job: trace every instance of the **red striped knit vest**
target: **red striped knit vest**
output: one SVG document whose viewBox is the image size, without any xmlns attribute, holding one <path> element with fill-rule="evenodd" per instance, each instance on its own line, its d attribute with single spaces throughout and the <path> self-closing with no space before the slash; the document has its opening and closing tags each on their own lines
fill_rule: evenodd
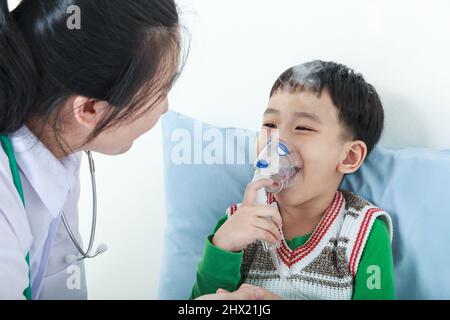
<svg viewBox="0 0 450 320">
<path fill-rule="evenodd" d="M 360 197 L 350 192 L 342 191 L 337 191 L 333 201 L 323 216 L 320 222 L 306 243 L 294 250 L 290 249 L 283 238 L 278 249 L 278 254 L 282 262 L 283 274 L 288 276 L 286 280 L 281 279 L 272 262 L 269 253 L 264 251 L 260 241 L 256 241 L 245 249 L 242 267 L 242 273 L 247 283 L 265 288 L 286 299 L 299 299 L 303 298 L 314 299 L 351 299 L 353 291 L 353 282 L 366 241 L 376 218 L 381 217 L 388 227 L 392 242 L 392 223 L 390 217 L 386 212 Z M 227 211 L 228 215 L 232 215 L 240 205 L 230 206 Z M 276 205 L 273 195 L 268 194 L 268 204 Z"/>
</svg>

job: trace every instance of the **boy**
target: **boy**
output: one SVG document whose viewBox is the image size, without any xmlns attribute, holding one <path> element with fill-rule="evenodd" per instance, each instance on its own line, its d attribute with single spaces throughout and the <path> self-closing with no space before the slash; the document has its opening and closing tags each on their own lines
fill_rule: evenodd
<svg viewBox="0 0 450 320">
<path fill-rule="evenodd" d="M 301 158 L 302 166 L 295 178 L 293 186 L 277 194 L 268 194 L 268 202 L 266 206 L 255 204 L 256 190 L 269 186 L 273 181 L 266 179 L 249 184 L 242 204 L 231 206 L 206 241 L 204 254 L 197 273 L 197 281 L 193 288 L 191 298 L 216 292 L 235 291 L 243 284 L 261 287 L 282 298 L 289 299 L 395 299 L 393 262 L 391 245 L 392 237 L 392 224 L 388 214 L 357 195 L 339 189 L 343 177 L 358 170 L 365 159 L 379 140 L 383 129 L 384 115 L 382 104 L 374 87 L 366 82 L 363 77 L 344 65 L 332 62 L 313 61 L 289 69 L 278 78 L 271 91 L 268 107 L 264 113 L 263 126 L 265 130 L 278 130 L 279 137 L 290 144 Z M 289 271 L 287 280 L 282 279 L 273 265 L 269 253 L 264 250 L 261 242 L 257 239 L 281 244 L 276 252 Z M 266 141 L 260 141 L 259 145 L 264 145 Z"/>
</svg>

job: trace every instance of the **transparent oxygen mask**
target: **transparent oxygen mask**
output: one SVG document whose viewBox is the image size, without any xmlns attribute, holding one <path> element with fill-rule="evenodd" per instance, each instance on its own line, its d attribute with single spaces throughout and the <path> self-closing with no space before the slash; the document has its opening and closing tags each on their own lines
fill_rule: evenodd
<svg viewBox="0 0 450 320">
<path fill-rule="evenodd" d="M 291 187 L 294 183 L 297 174 L 302 169 L 302 163 L 300 158 L 296 151 L 292 148 L 285 141 L 270 138 L 258 156 L 254 169 L 254 176 L 253 181 L 266 178 L 274 180 L 275 185 L 258 190 L 257 195 L 257 204 L 267 204 L 267 193 L 277 194 Z M 269 253 L 272 261 L 281 279 L 289 284 L 288 278 L 289 274 L 289 269 L 282 266 L 282 262 L 279 257 L 277 251 L 281 243 L 273 244 L 266 241 L 261 241 L 264 250 Z M 296 298 L 307 299 L 297 292 Z M 284 298 L 290 298 L 288 296 Z"/>
<path fill-rule="evenodd" d="M 276 141 L 276 139 L 270 139 L 258 156 L 255 166 L 255 174 L 260 178 L 269 178 L 276 182 L 276 185 L 266 188 L 266 192 L 272 193 L 276 194 L 292 186 L 296 175 L 301 168 L 301 162 L 300 158 L 293 148 L 292 148 L 285 142 L 281 140 Z"/>
</svg>

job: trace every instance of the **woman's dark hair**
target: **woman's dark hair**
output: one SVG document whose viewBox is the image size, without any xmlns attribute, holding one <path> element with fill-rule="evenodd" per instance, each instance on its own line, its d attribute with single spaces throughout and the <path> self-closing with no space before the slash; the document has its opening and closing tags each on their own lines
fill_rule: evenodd
<svg viewBox="0 0 450 320">
<path fill-rule="evenodd" d="M 319 60 L 315 60 L 288 69 L 277 79 L 271 90 L 270 97 L 277 93 L 278 90 L 300 91 L 307 90 L 315 92 L 319 97 L 323 90 L 327 90 L 332 100 L 333 104 L 337 107 L 340 121 L 344 126 L 346 135 L 353 139 L 357 139 L 366 143 L 369 154 L 381 137 L 384 125 L 384 113 L 382 103 L 378 94 L 373 86 L 366 82 L 362 74 L 355 72 L 345 65 L 333 62 L 327 62 Z"/>
<path fill-rule="evenodd" d="M 17 130 L 30 119 L 39 119 L 43 124 L 51 121 L 57 143 L 66 156 L 72 151 L 65 148 L 59 134 L 61 130 L 60 112 L 65 102 L 74 94 L 109 103 L 112 107 L 98 124 L 85 143 L 89 143 L 105 129 L 142 111 L 144 106 L 151 108 L 164 98 L 172 86 L 179 73 L 181 46 L 181 38 L 178 12 L 174 0 L 23 0 L 13 12 L 9 13 L 7 0 L 0 0 L 0 134 L 8 134 Z M 68 21 L 74 14 L 73 8 L 78 8 L 80 27 L 71 28 Z"/>
</svg>

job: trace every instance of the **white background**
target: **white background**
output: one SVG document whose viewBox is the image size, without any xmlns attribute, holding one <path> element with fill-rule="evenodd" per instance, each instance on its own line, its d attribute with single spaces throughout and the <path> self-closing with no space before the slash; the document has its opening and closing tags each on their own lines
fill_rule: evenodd
<svg viewBox="0 0 450 320">
<path fill-rule="evenodd" d="M 217 125 L 258 128 L 262 112 L 267 102 L 269 91 L 277 76 L 288 67 L 314 59 L 334 60 L 346 64 L 363 73 L 368 81 L 375 85 L 383 100 L 386 113 L 386 130 L 381 144 L 392 147 L 419 147 L 450 148 L 450 61 L 450 2 L 446 0 L 337 0 L 185 0 L 178 1 L 183 21 L 191 36 L 191 49 L 184 72 L 170 96 L 172 109 Z M 110 247 L 107 253 L 87 263 L 90 299 L 155 299 L 157 294 L 165 221 L 160 126 L 138 140 L 129 154 L 115 157 L 96 156 L 99 198 L 99 225 L 96 238 Z M 87 240 L 90 226 L 90 185 L 87 163 L 82 167 L 81 232 Z"/>
</svg>

